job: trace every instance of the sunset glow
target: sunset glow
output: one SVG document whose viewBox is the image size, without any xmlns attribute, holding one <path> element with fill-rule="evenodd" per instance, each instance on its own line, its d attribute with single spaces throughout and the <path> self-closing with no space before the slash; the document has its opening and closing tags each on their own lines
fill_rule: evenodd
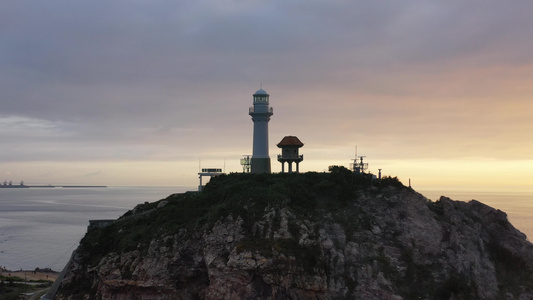
<svg viewBox="0 0 533 300">
<path fill-rule="evenodd" d="M 349 165 L 355 154 L 365 155 L 371 172 L 398 177 L 407 185 L 410 178 L 414 188 L 499 191 L 504 190 L 533 191 L 533 76 L 532 1 L 467 3 L 412 1 L 392 2 L 357 1 L 309 2 L 172 1 L 128 1 L 73 3 L 65 1 L 51 3 L 10 1 L 0 4 L 0 135 L 3 145 L 0 155 L 0 179 L 45 184 L 72 184 L 197 186 L 199 166 L 224 168 L 226 172 L 242 172 L 238 159 L 252 152 L 252 122 L 248 113 L 253 93 L 262 86 L 269 94 L 274 113 L 269 124 L 269 141 L 273 172 L 279 172 L 282 166 L 273 158 L 280 152 L 276 145 L 285 135 L 295 135 L 303 142 L 301 171 L 326 171 L 329 165 Z"/>
</svg>

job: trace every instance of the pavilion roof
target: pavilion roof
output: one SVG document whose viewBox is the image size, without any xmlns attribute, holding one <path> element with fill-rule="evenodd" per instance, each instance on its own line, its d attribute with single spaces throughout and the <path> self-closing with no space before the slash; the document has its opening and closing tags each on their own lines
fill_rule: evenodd
<svg viewBox="0 0 533 300">
<path fill-rule="evenodd" d="M 295 136 L 286 136 L 276 145 L 280 148 L 289 146 L 296 147 L 302 147 L 304 144 Z"/>
</svg>

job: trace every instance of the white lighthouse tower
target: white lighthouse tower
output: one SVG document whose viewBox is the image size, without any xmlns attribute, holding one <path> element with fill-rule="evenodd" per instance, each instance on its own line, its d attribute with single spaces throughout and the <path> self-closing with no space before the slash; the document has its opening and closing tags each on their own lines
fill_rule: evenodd
<svg viewBox="0 0 533 300">
<path fill-rule="evenodd" d="M 271 167 L 269 154 L 268 133 L 268 123 L 273 113 L 273 109 L 269 105 L 269 94 L 261 88 L 253 96 L 253 106 L 249 108 L 249 113 L 251 116 L 254 123 L 253 138 L 253 152 L 251 160 L 251 173 L 271 173 Z"/>
</svg>

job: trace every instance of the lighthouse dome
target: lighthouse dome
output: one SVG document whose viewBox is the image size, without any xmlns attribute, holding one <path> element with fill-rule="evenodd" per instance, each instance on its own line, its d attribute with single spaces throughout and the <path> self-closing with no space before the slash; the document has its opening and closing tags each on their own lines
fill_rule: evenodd
<svg viewBox="0 0 533 300">
<path fill-rule="evenodd" d="M 265 90 L 261 89 L 260 89 L 253 94 L 255 95 L 262 95 L 269 96 L 269 95 Z"/>
</svg>

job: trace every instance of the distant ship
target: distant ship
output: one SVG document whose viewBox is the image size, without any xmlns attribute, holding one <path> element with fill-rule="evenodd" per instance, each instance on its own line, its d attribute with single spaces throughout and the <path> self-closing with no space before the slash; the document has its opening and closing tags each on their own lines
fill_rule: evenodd
<svg viewBox="0 0 533 300">
<path fill-rule="evenodd" d="M 29 186 L 24 185 L 24 183 L 22 180 L 19 185 L 14 185 L 13 186 L 12 181 L 6 182 L 8 181 L 4 181 L 4 182 L 1 186 L 0 184 L 0 188 L 29 188 Z"/>
</svg>

